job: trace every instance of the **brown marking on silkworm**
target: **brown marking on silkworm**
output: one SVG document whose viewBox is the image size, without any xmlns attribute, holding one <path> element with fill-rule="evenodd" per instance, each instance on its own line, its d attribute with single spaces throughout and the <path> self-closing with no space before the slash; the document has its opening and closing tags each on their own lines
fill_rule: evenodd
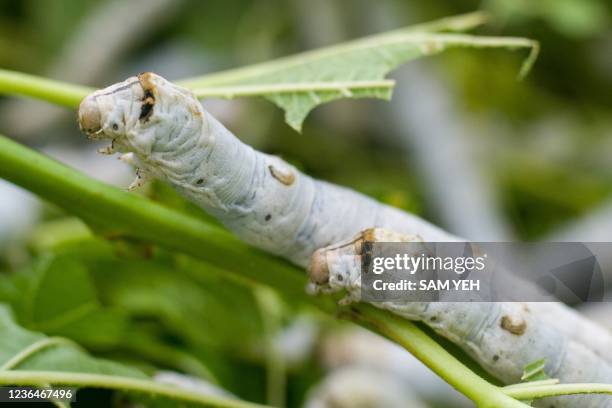
<svg viewBox="0 0 612 408">
<path fill-rule="evenodd" d="M 200 111 L 199 106 L 197 106 L 194 104 L 190 103 L 188 106 L 191 113 L 195 116 L 202 116 L 202 112 Z"/>
<path fill-rule="evenodd" d="M 511 333 L 516 335 L 520 335 L 524 334 L 527 328 L 527 324 L 525 320 L 521 317 L 513 317 L 509 315 L 504 315 L 501 320 L 501 327 L 505 330 Z"/>
<path fill-rule="evenodd" d="M 138 75 L 138 80 L 144 91 L 149 91 L 153 94 L 155 95 L 157 94 L 157 90 L 155 85 L 153 81 L 155 74 L 150 72 L 143 72 L 139 74 Z"/>
<path fill-rule="evenodd" d="M 291 170 L 283 171 L 274 167 L 273 165 L 269 165 L 268 167 L 270 172 L 273 177 L 283 184 L 289 186 L 293 184 L 295 180 L 295 176 Z"/>
<path fill-rule="evenodd" d="M 366 242 L 376 242 L 376 229 L 374 228 L 371 228 L 367 229 L 362 232 L 363 241 Z"/>
<path fill-rule="evenodd" d="M 155 103 L 157 94 L 157 90 L 155 85 L 152 80 L 152 73 L 148 72 L 145 72 L 138 75 L 138 79 L 142 87 L 144 92 L 144 96 L 142 102 L 141 111 L 139 116 L 139 120 L 146 123 L 153 113 Z"/>
</svg>

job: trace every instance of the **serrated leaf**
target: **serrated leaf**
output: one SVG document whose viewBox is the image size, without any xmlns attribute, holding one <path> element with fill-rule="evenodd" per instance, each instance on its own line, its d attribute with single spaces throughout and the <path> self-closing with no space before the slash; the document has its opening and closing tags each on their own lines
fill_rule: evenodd
<svg viewBox="0 0 612 408">
<path fill-rule="evenodd" d="M 453 47 L 530 49 L 531 53 L 524 63 L 521 74 L 526 73 L 537 57 L 538 43 L 525 38 L 503 37 L 490 37 L 437 33 L 432 31 L 467 29 L 483 22 L 482 16 L 471 14 L 442 20 L 371 36 L 341 44 L 242 68 L 225 71 L 178 82 L 183 86 L 193 89 L 198 97 L 215 96 L 229 97 L 259 95 L 271 101 L 285 111 L 285 119 L 290 126 L 299 131 L 307 114 L 318 105 L 342 98 L 361 98 L 366 97 L 390 99 L 392 84 L 382 81 L 388 73 L 403 63 L 420 57 L 436 54 Z"/>
</svg>

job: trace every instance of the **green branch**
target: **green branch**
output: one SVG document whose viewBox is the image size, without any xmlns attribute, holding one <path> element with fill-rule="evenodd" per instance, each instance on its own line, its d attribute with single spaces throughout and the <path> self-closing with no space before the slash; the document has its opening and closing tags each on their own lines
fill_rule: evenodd
<svg viewBox="0 0 612 408">
<path fill-rule="evenodd" d="M 91 88 L 53 80 L 23 73 L 0 69 L 0 93 L 31 97 L 67 107 L 77 107 L 82 99 L 94 90 Z"/>
</svg>

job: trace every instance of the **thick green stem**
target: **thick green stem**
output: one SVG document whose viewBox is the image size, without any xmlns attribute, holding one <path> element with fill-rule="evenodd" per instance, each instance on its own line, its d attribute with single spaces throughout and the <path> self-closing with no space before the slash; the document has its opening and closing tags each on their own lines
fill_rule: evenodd
<svg viewBox="0 0 612 408">
<path fill-rule="evenodd" d="M 347 316 L 351 319 L 369 326 L 379 333 L 405 348 L 452 386 L 469 398 L 479 407 L 502 407 L 506 408 L 519 407 L 524 408 L 528 406 L 504 393 L 501 388 L 491 384 L 480 377 L 461 363 L 440 345 L 429 337 L 414 324 L 382 310 L 377 309 L 370 305 L 360 304 L 353 307 Z"/>
<path fill-rule="evenodd" d="M 68 107 L 76 107 L 84 97 L 94 90 L 91 88 L 48 79 L 32 75 L 6 70 L 0 69 L 0 93 L 27 96 Z"/>
</svg>

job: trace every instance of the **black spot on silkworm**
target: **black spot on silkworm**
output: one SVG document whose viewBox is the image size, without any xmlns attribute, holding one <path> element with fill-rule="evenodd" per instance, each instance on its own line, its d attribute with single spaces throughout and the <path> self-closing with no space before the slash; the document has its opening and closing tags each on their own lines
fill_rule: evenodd
<svg viewBox="0 0 612 408">
<path fill-rule="evenodd" d="M 141 112 L 139 118 L 142 121 L 146 122 L 151 115 L 153 111 L 153 104 L 148 103 L 144 102 L 141 108 Z"/>
<path fill-rule="evenodd" d="M 343 280 L 343 276 L 339 274 L 337 276 L 337 280 L 340 282 L 344 281 Z"/>
<path fill-rule="evenodd" d="M 271 214 L 267 214 L 265 217 L 265 220 L 268 221 L 272 218 Z"/>
<path fill-rule="evenodd" d="M 205 179 L 201 178 L 197 180 L 196 183 L 197 184 L 199 185 L 203 183 L 205 181 L 203 180 Z"/>
<path fill-rule="evenodd" d="M 500 355 L 494 355 L 493 357 L 493 361 L 496 362 L 498 361 L 500 357 L 498 356 Z"/>
<path fill-rule="evenodd" d="M 437 317 L 436 316 L 432 316 L 430 319 L 431 322 L 433 322 L 437 321 Z"/>
<path fill-rule="evenodd" d="M 140 114 L 139 116 L 139 120 L 146 122 L 150 117 L 152 115 L 155 102 L 155 99 L 153 94 L 150 90 L 146 90 L 144 96 Z"/>
<path fill-rule="evenodd" d="M 112 129 L 116 131 L 117 131 L 119 127 L 117 123 L 113 123 L 112 125 Z"/>
</svg>

